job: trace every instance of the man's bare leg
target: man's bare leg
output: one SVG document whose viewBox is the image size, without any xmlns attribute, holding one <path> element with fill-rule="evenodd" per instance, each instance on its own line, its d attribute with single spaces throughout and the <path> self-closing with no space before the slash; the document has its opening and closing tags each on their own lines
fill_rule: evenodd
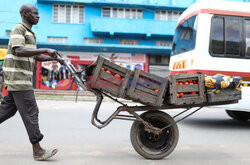
<svg viewBox="0 0 250 165">
<path fill-rule="evenodd" d="M 40 145 L 40 143 L 36 143 L 32 145 L 33 149 L 33 156 L 42 156 L 45 152 L 45 151 Z"/>
</svg>

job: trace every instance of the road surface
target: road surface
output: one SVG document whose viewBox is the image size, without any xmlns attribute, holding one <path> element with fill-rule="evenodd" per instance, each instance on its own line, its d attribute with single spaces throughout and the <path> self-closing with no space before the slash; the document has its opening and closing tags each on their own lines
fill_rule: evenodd
<svg viewBox="0 0 250 165">
<path fill-rule="evenodd" d="M 132 122 L 128 121 L 116 120 L 112 122 L 105 128 L 100 130 L 91 125 L 90 121 L 92 111 L 95 105 L 95 101 L 87 102 L 61 101 L 43 100 L 38 100 L 38 104 L 40 109 L 40 128 L 45 137 L 41 144 L 46 148 L 53 148 L 55 147 L 59 149 L 59 153 L 49 161 L 47 163 L 58 165 L 135 165 L 143 165 L 147 164 L 152 165 L 220 165 L 250 165 L 250 121 L 244 123 L 235 121 L 229 118 L 224 111 L 218 108 L 204 108 L 199 112 L 178 124 L 180 136 L 178 145 L 172 154 L 162 160 L 149 160 L 145 159 L 136 153 L 131 144 L 130 139 L 130 129 Z M 35 162 L 32 158 L 32 150 L 24 126 L 18 113 L 13 117 L 0 125 L 0 165 L 22 165 L 45 164 L 45 162 Z M 104 119 L 110 115 L 118 105 L 113 102 L 107 101 L 103 103 L 100 118 Z M 173 110 L 167 111 L 173 115 L 182 110 Z"/>
</svg>

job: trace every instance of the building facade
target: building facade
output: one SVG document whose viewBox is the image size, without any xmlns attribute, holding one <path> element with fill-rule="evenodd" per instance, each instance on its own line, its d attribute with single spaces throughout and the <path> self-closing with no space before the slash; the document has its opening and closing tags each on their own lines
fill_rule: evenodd
<svg viewBox="0 0 250 165">
<path fill-rule="evenodd" d="M 0 0 L 0 48 L 7 47 L 8 42 L 11 29 L 21 20 L 19 13 L 20 6 L 25 3 L 30 3 L 36 5 L 39 11 L 40 19 L 38 25 L 34 26 L 33 30 L 36 34 L 38 47 L 44 47 L 56 49 L 65 56 L 69 58 L 76 67 L 83 67 L 94 61 L 98 55 L 103 55 L 120 65 L 132 69 L 135 67 L 163 76 L 168 76 L 168 66 L 174 33 L 178 17 L 188 7 L 197 0 L 105 0 L 15 0 L 10 1 Z M 67 75 L 67 70 L 56 63 L 49 62 L 45 63 L 37 63 L 37 71 L 35 75 L 36 84 L 36 88 L 53 89 L 63 89 L 68 88 L 70 81 L 70 75 Z M 239 1 L 250 2 L 247 0 L 237 0 Z M 67 81 L 62 81 L 68 79 Z"/>
</svg>

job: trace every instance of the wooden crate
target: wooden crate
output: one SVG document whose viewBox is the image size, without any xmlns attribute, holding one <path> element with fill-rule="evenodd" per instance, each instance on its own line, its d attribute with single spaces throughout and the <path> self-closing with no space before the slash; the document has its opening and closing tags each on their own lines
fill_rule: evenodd
<svg viewBox="0 0 250 165">
<path fill-rule="evenodd" d="M 187 73 L 189 74 L 170 75 L 169 78 L 169 84 L 170 82 L 169 89 L 169 93 L 167 94 L 166 103 L 169 104 L 181 105 L 186 104 L 200 104 L 206 102 L 205 85 L 204 80 L 204 74 L 200 73 Z"/>
<path fill-rule="evenodd" d="M 241 99 L 241 91 L 234 89 L 221 89 L 219 93 L 213 93 L 207 94 L 207 102 L 210 103 L 220 102 L 229 101 L 236 101 Z"/>
<path fill-rule="evenodd" d="M 124 97 L 126 88 L 131 74 L 131 71 L 125 68 L 113 63 L 106 59 L 100 56 L 99 56 L 96 62 L 96 66 L 92 74 L 87 80 L 87 87 L 89 88 L 93 88 L 98 89 L 106 93 L 108 93 L 116 97 Z"/>
<path fill-rule="evenodd" d="M 163 78 L 143 71 L 139 69 L 135 69 L 133 73 L 133 78 L 131 75 L 131 81 L 129 85 L 128 89 L 126 93 L 126 99 L 130 99 L 143 104 L 154 106 L 161 106 L 163 103 L 164 98 L 166 90 L 167 90 L 168 83 L 168 79 L 167 78 Z"/>
</svg>

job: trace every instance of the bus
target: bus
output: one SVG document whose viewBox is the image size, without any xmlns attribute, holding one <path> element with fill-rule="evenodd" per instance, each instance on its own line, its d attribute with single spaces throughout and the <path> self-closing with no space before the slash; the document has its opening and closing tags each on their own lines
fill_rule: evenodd
<svg viewBox="0 0 250 165">
<path fill-rule="evenodd" d="M 239 76 L 243 78 L 242 93 L 242 99 L 236 104 L 232 104 L 226 107 L 225 108 L 229 116 L 238 120 L 246 120 L 250 119 L 250 103 L 247 101 L 250 100 L 250 86 L 249 88 L 250 80 L 250 3 L 244 2 L 227 1 L 217 0 L 212 0 L 202 1 L 202 0 L 195 3 L 185 10 L 178 20 L 173 41 L 173 45 L 171 55 L 169 69 L 169 74 L 178 74 L 200 72 L 210 76 L 220 74 L 231 76 Z"/>
</svg>

